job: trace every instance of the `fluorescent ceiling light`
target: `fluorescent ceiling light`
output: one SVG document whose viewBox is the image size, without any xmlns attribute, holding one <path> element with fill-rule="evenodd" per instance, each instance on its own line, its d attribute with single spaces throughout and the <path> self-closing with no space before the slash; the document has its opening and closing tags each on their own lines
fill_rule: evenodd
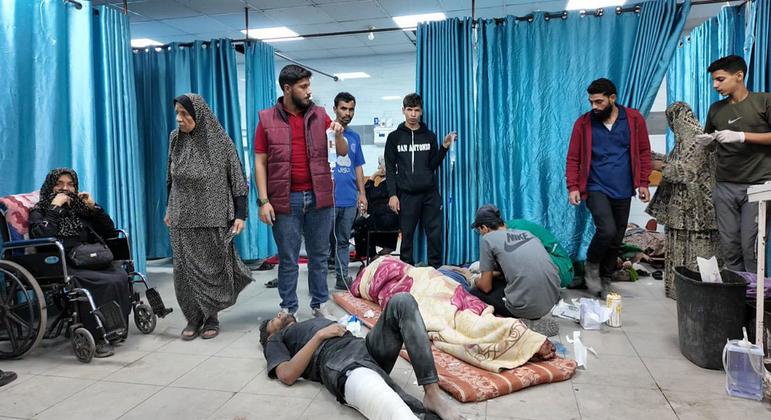
<svg viewBox="0 0 771 420">
<path fill-rule="evenodd" d="M 388 96 L 384 96 L 383 95 L 382 100 L 398 100 L 402 99 L 401 96 L 395 95 L 392 95 Z"/>
<path fill-rule="evenodd" d="M 132 39 L 131 42 L 131 46 L 134 48 L 143 48 L 153 46 L 158 46 L 163 45 L 163 44 L 157 41 L 147 38 L 140 38 L 136 39 Z"/>
<path fill-rule="evenodd" d="M 434 13 L 411 15 L 393 17 L 394 22 L 402 29 L 413 29 L 417 27 L 418 23 L 423 22 L 438 21 L 446 19 L 446 15 L 441 12 L 437 12 L 439 13 Z"/>
<path fill-rule="evenodd" d="M 335 73 L 335 76 L 342 80 L 353 79 L 368 78 L 372 77 L 370 75 L 364 72 L 345 72 L 343 73 Z"/>
<path fill-rule="evenodd" d="M 279 42 L 299 40 L 304 39 L 299 34 L 284 26 L 280 27 L 264 28 L 257 29 L 241 30 L 242 33 L 246 34 L 248 38 L 255 38 L 267 42 Z"/>
<path fill-rule="evenodd" d="M 569 0 L 566 7 L 567 10 L 588 10 L 602 8 L 612 6 L 622 6 L 627 2 L 624 0 Z"/>
</svg>

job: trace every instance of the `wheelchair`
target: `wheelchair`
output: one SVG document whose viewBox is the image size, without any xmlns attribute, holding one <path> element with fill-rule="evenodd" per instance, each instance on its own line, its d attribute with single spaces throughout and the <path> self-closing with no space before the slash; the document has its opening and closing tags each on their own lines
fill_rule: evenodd
<svg viewBox="0 0 771 420">
<path fill-rule="evenodd" d="M 117 303 L 113 302 L 97 307 L 88 289 L 75 287 L 68 271 L 68 263 L 62 243 L 53 238 L 19 239 L 17 234 L 12 236 L 12 227 L 6 218 L 6 213 L 0 210 L 0 233 L 3 241 L 0 256 L 0 359 L 20 359 L 35 349 L 42 339 L 58 338 L 64 331 L 65 336 L 70 338 L 73 351 L 79 361 L 89 363 L 94 356 L 96 348 L 95 338 L 82 324 L 79 303 L 85 302 L 94 316 L 100 338 L 110 343 L 125 339 L 128 334 L 128 328 Z M 118 230 L 115 238 L 104 240 L 114 256 L 114 261 L 126 271 L 134 322 L 139 331 L 145 334 L 153 333 L 159 317 L 163 318 L 173 310 L 165 307 L 159 293 L 149 286 L 145 277 L 134 268 L 129 237 L 124 231 Z M 25 211 L 17 211 L 12 215 L 15 226 L 25 225 L 29 210 L 31 206 L 28 200 Z M 143 284 L 148 304 L 144 303 L 134 286 Z"/>
</svg>

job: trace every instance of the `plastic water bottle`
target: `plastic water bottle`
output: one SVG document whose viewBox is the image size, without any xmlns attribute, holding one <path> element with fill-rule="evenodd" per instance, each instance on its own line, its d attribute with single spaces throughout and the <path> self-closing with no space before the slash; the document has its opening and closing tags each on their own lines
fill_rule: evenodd
<svg viewBox="0 0 771 420">
<path fill-rule="evenodd" d="M 726 375 L 726 390 L 729 395 L 756 400 L 763 400 L 763 379 L 764 369 L 763 360 L 764 354 L 762 349 L 758 346 L 754 345 L 748 341 L 747 336 L 746 328 L 743 328 L 744 337 L 743 340 L 728 340 L 723 352 L 723 364 Z"/>
<path fill-rule="evenodd" d="M 450 146 L 449 153 L 451 169 L 454 168 L 454 165 L 456 161 L 456 157 L 455 142 L 452 142 Z"/>
<path fill-rule="evenodd" d="M 328 153 L 328 160 L 331 170 L 334 171 L 336 164 L 337 157 L 336 150 L 336 137 L 335 133 L 332 129 L 326 130 Z"/>
</svg>

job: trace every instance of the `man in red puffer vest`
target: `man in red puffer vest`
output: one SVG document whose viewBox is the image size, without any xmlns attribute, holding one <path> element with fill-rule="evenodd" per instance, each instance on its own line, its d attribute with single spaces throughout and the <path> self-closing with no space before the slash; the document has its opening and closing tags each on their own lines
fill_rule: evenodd
<svg viewBox="0 0 771 420">
<path fill-rule="evenodd" d="M 304 238 L 308 259 L 309 290 L 311 295 L 310 305 L 314 316 L 323 316 L 321 307 L 329 298 L 327 279 L 327 262 L 333 211 L 333 183 L 328 158 L 327 129 L 334 130 L 336 153 L 341 156 L 347 155 L 347 143 L 343 135 L 343 127 L 329 118 L 324 109 L 315 105 L 311 99 L 311 71 L 296 65 L 287 65 L 281 71 L 278 80 L 284 94 L 273 107 L 260 111 L 259 122 L 255 135 L 255 176 L 257 183 L 260 220 L 271 226 L 278 249 L 279 261 L 277 285 L 281 299 L 281 310 L 293 315 L 299 307 L 296 291 L 299 270 L 298 261 L 302 238 Z"/>
</svg>

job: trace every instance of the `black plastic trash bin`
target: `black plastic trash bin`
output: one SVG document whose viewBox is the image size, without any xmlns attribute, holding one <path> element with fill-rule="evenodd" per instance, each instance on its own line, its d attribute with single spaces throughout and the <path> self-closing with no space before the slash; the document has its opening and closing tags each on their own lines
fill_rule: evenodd
<svg viewBox="0 0 771 420">
<path fill-rule="evenodd" d="M 675 288 L 677 296 L 678 329 L 680 351 L 685 357 L 698 366 L 709 369 L 722 369 L 722 353 L 727 339 L 743 338 L 742 330 L 745 320 L 746 290 L 747 284 L 744 279 L 732 271 L 724 270 L 721 273 L 723 283 L 703 283 L 699 274 L 684 267 L 675 267 Z"/>
</svg>

